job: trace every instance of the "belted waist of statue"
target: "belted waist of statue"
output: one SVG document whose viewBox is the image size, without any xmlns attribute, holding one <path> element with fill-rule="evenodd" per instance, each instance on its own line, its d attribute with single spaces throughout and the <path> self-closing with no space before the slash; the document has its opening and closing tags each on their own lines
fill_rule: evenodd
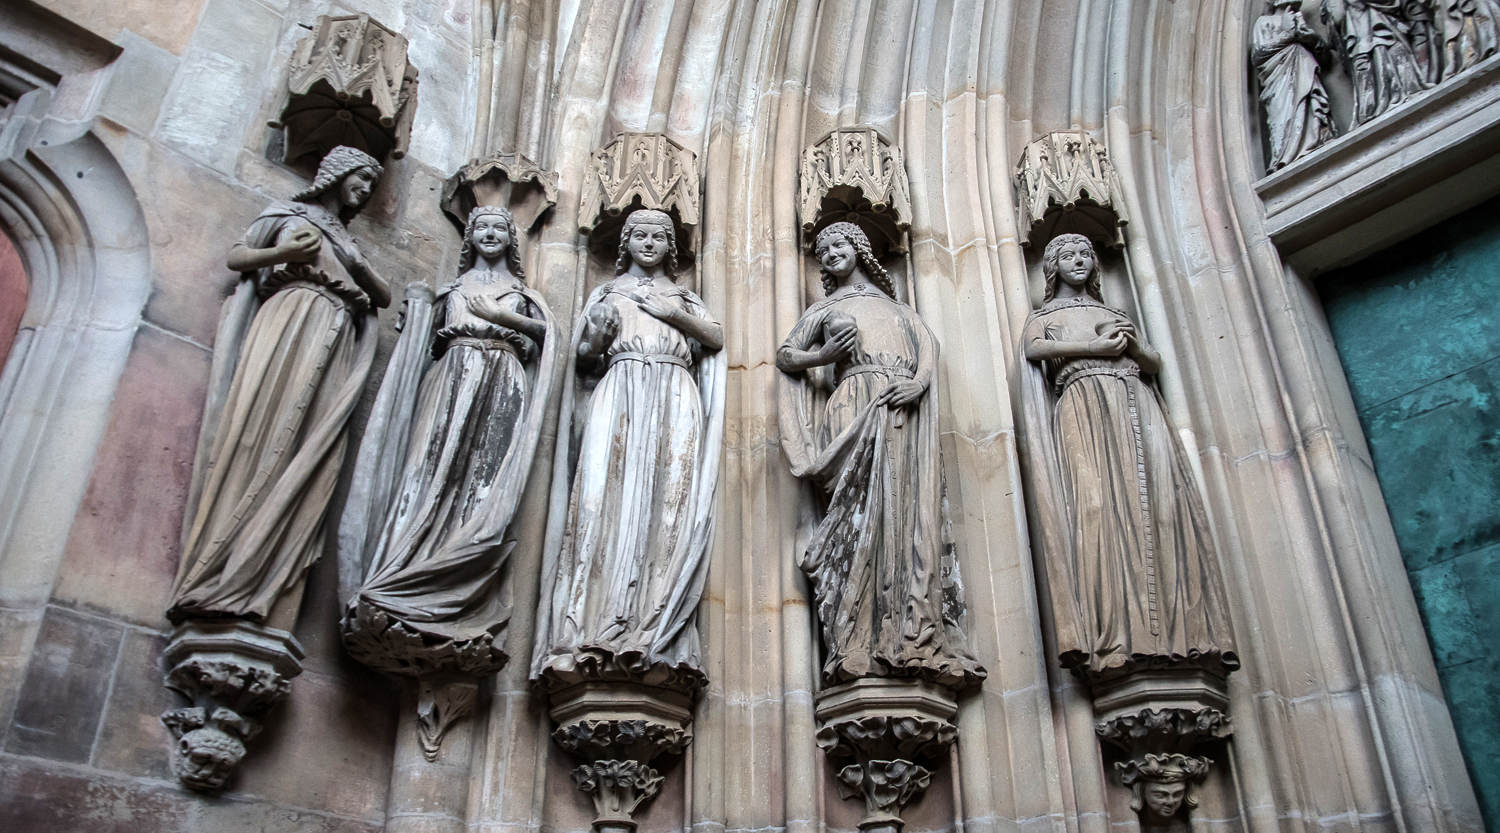
<svg viewBox="0 0 1500 833">
<path fill-rule="evenodd" d="M 328 275 L 323 271 L 306 268 L 294 269 L 279 269 L 268 270 L 259 288 L 259 294 L 262 299 L 267 299 L 281 291 L 298 288 L 309 289 L 318 293 L 353 313 L 364 313 L 370 309 L 369 297 L 357 287 Z"/>
<path fill-rule="evenodd" d="M 1054 381 L 1055 389 L 1060 393 L 1073 383 L 1084 378 L 1103 376 L 1109 376 L 1122 379 L 1134 377 L 1140 378 L 1140 367 L 1133 360 L 1121 363 L 1106 365 L 1089 364 L 1076 362 L 1070 363 L 1059 370 Z"/>
<path fill-rule="evenodd" d="M 445 345 L 447 349 L 457 346 L 465 346 L 483 350 L 503 350 L 521 358 L 517 346 L 509 340 L 502 338 L 488 338 L 469 335 L 471 336 L 457 336 L 447 339 Z"/>
<path fill-rule="evenodd" d="M 870 373 L 896 377 L 909 380 L 914 378 L 914 372 L 904 367 L 873 364 L 861 364 L 851 366 L 840 371 L 838 378 L 839 383 L 855 375 Z"/>
<path fill-rule="evenodd" d="M 691 366 L 687 359 L 671 354 L 650 354 L 626 351 L 614 354 L 609 357 L 609 366 L 612 367 L 621 362 L 641 362 L 649 365 L 662 364 L 674 365 L 686 369 Z"/>
</svg>

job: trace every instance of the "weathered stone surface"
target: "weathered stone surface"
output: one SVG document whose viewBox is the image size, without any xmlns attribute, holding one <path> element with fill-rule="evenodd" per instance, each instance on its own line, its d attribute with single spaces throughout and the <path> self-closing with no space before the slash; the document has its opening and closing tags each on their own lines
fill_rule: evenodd
<svg viewBox="0 0 1500 833">
<path fill-rule="evenodd" d="M 74 763 L 89 763 L 121 641 L 122 628 L 116 624 L 58 607 L 47 608 L 6 737 L 5 752 Z"/>
</svg>

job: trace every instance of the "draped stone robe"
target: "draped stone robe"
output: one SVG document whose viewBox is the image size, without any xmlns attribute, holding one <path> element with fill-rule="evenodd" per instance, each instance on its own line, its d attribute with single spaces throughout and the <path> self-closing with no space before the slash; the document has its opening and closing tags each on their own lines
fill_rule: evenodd
<svg viewBox="0 0 1500 833">
<path fill-rule="evenodd" d="M 834 685 L 865 677 L 918 677 L 959 690 L 978 685 L 986 673 L 969 654 L 961 625 L 963 598 L 943 492 L 939 439 L 936 339 L 915 311 L 872 287 L 860 286 L 855 292 L 828 298 L 809 307 L 783 346 L 811 351 L 824 341 L 832 319 L 852 319 L 859 333 L 853 354 L 835 365 L 780 376 L 781 441 L 794 475 L 811 480 L 827 499 L 823 516 L 798 565 L 812 582 L 825 648 L 824 685 Z M 928 388 L 913 407 L 896 409 L 873 401 L 890 383 L 915 378 L 928 379 Z"/>
<path fill-rule="evenodd" d="M 1323 0 L 1322 17 L 1330 26 L 1353 82 L 1355 99 L 1354 124 L 1364 124 L 1427 88 L 1426 74 L 1420 67 L 1409 37 L 1409 27 L 1404 18 L 1404 10 L 1411 0 Z"/>
<path fill-rule="evenodd" d="M 1273 172 L 1291 163 L 1301 156 L 1331 139 L 1334 135 L 1327 93 L 1319 77 L 1319 62 L 1313 51 L 1319 47 L 1319 39 L 1300 12 L 1278 9 L 1257 19 L 1252 32 L 1252 60 L 1257 70 L 1270 148 L 1267 170 Z"/>
<path fill-rule="evenodd" d="M 565 508 L 554 503 L 551 517 L 562 522 L 549 530 L 532 676 L 552 688 L 588 679 L 624 679 L 691 692 L 704 683 L 695 615 L 706 577 L 723 432 L 725 351 L 706 352 L 680 330 L 640 309 L 629 294 L 654 291 L 705 320 L 713 318 L 699 296 L 682 287 L 648 290 L 628 275 L 595 289 L 582 310 L 569 355 L 576 358 L 594 306 L 611 305 L 620 315 L 620 328 L 601 363 L 584 357 L 575 379 L 565 388 L 554 484 L 571 484 Z"/>
<path fill-rule="evenodd" d="M 412 308 L 373 409 L 341 530 L 342 559 L 363 578 L 348 603 L 344 627 L 346 645 L 362 662 L 392 673 L 460 672 L 477 675 L 499 670 L 509 658 L 502 648 L 511 610 L 498 586 L 501 570 L 514 544 L 505 538 L 527 483 L 553 378 L 558 336 L 543 298 L 506 273 L 470 272 L 438 293 L 436 320 Z M 470 297 L 490 296 L 511 311 L 543 322 L 549 334 L 540 345 L 518 332 L 480 318 L 469 309 Z M 413 377 L 421 380 L 413 397 L 408 389 Z"/>
<path fill-rule="evenodd" d="M 243 243 L 254 250 L 276 246 L 299 228 L 311 226 L 323 234 L 323 245 L 312 263 L 279 265 L 248 273 L 224 308 L 216 338 L 209 390 L 185 518 L 183 556 L 168 616 L 174 622 L 203 617 L 236 617 L 264 623 L 322 552 L 325 513 L 337 481 L 347 445 L 346 423 L 358 402 L 375 354 L 377 329 L 367 296 L 353 277 L 366 267 L 355 242 L 341 222 L 320 205 L 293 203 L 268 207 L 248 230 Z M 296 611 L 279 611 L 271 624 L 289 628 Z"/>
<path fill-rule="evenodd" d="M 1037 339 L 1087 343 L 1112 321 L 1128 321 L 1126 315 L 1089 298 L 1052 301 L 1029 317 L 1021 336 L 1026 443 L 1062 665 L 1089 681 L 1110 679 L 1141 668 L 1194 668 L 1225 676 L 1239 665 L 1231 636 L 1221 575 L 1207 519 L 1187 455 L 1155 387 L 1144 380 L 1133 358 L 1080 356 L 1051 361 L 1050 367 L 1025 359 L 1025 344 Z"/>
</svg>

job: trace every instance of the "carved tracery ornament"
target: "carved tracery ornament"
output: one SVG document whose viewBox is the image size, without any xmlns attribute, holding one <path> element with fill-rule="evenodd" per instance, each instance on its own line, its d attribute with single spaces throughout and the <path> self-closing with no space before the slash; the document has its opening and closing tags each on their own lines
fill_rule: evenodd
<svg viewBox="0 0 1500 833">
<path fill-rule="evenodd" d="M 334 146 L 343 145 L 357 148 L 378 159 L 403 157 L 409 146 L 411 128 L 417 104 L 417 69 L 407 62 L 408 39 L 362 14 L 320 17 L 312 35 L 300 41 L 292 55 L 287 83 L 287 101 L 273 127 L 286 129 L 285 160 L 290 164 L 311 155 L 319 158 Z"/>
<path fill-rule="evenodd" d="M 1063 131 L 1048 134 L 1026 145 L 1017 168 L 1017 193 L 1021 243 L 1026 246 L 1038 241 L 1044 243 L 1061 233 L 1079 233 L 1111 246 L 1122 246 L 1124 242 L 1122 228 L 1128 223 L 1120 181 L 1104 146 L 1084 131 Z"/>
<path fill-rule="evenodd" d="M 877 258 L 888 252 L 905 251 L 904 237 L 910 226 L 912 211 L 907 177 L 900 148 L 890 143 L 872 126 L 856 126 L 834 130 L 804 150 L 800 173 L 799 212 L 804 239 L 810 248 L 818 232 L 834 222 L 846 221 L 858 224 L 870 239 Z"/>
</svg>

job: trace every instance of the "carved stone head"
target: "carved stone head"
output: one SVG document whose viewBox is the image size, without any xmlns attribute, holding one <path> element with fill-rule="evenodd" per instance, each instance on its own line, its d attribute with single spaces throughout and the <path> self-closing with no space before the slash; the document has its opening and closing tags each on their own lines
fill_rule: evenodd
<svg viewBox="0 0 1500 833">
<path fill-rule="evenodd" d="M 1184 806 L 1190 809 L 1198 807 L 1198 801 L 1190 792 L 1192 787 L 1202 782 L 1208 771 L 1211 762 L 1207 758 L 1175 754 L 1156 755 L 1148 753 L 1140 759 L 1135 759 L 1116 765 L 1123 784 L 1132 790 L 1131 808 L 1139 813 L 1146 812 L 1163 819 L 1175 816 Z"/>
<path fill-rule="evenodd" d="M 1087 236 L 1072 233 L 1059 235 L 1049 242 L 1044 252 L 1042 263 L 1045 283 L 1043 302 L 1050 301 L 1056 296 L 1058 281 L 1062 280 L 1074 285 L 1083 284 L 1086 293 L 1102 303 L 1101 274 L 1097 251 Z"/>
<path fill-rule="evenodd" d="M 458 271 L 460 275 L 469 271 L 480 256 L 493 260 L 503 253 L 511 273 L 518 279 L 525 281 L 520 259 L 517 226 L 511 212 L 501 207 L 480 205 L 474 208 L 470 213 L 464 229 Z"/>
<path fill-rule="evenodd" d="M 893 299 L 895 295 L 892 279 L 875 258 L 868 236 L 857 224 L 846 222 L 836 222 L 819 231 L 812 253 L 818 261 L 825 294 L 830 294 L 838 288 L 840 279 L 848 276 L 856 266 L 862 268 L 869 280 Z M 847 263 L 836 256 L 843 250 L 852 250 L 853 260 Z"/>
<path fill-rule="evenodd" d="M 221 789 L 247 751 L 243 743 L 256 733 L 259 727 L 226 708 L 218 708 L 208 717 L 204 708 L 184 708 L 162 714 L 162 720 L 177 739 L 172 758 L 172 770 L 186 786 L 197 790 L 212 791 Z"/>
<path fill-rule="evenodd" d="M 640 209 L 629 214 L 622 228 L 615 274 L 625 274 L 633 261 L 649 268 L 659 263 L 664 265 L 667 275 L 675 277 L 678 256 L 676 228 L 670 216 L 662 211 L 651 209 Z"/>
<path fill-rule="evenodd" d="M 340 216 L 345 222 L 353 218 L 365 206 L 384 169 L 375 158 L 355 148 L 341 145 L 331 149 L 321 162 L 312 185 L 293 197 L 293 201 L 308 202 L 316 200 L 331 192 L 337 192 Z"/>
</svg>

